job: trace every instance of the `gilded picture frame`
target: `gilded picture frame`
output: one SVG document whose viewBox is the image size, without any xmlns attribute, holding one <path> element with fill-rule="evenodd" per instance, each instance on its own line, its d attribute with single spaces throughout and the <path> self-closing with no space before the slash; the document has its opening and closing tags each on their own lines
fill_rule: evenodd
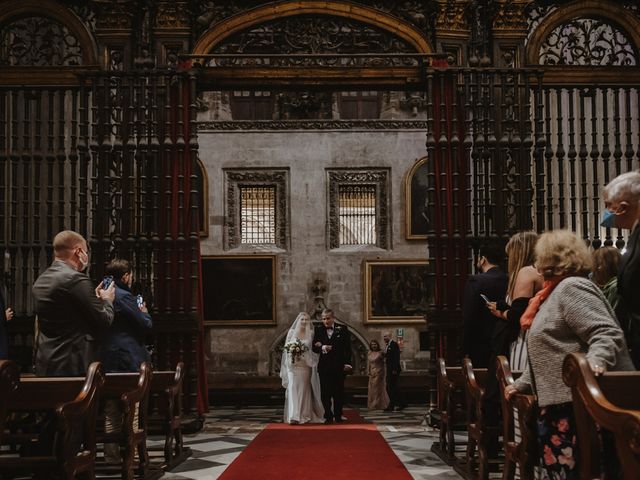
<svg viewBox="0 0 640 480">
<path fill-rule="evenodd" d="M 363 302 L 364 324 L 425 324 L 425 313 L 430 302 L 431 291 L 427 281 L 427 260 L 363 260 Z"/>
<path fill-rule="evenodd" d="M 202 256 L 203 311 L 204 324 L 208 326 L 267 325 L 276 325 L 276 273 L 277 264 L 275 255 L 227 255 L 223 256 Z"/>
<path fill-rule="evenodd" d="M 407 240 L 427 240 L 428 219 L 426 215 L 427 185 L 427 163 L 428 159 L 426 156 L 417 160 L 408 172 L 405 179 L 405 235 Z"/>
</svg>

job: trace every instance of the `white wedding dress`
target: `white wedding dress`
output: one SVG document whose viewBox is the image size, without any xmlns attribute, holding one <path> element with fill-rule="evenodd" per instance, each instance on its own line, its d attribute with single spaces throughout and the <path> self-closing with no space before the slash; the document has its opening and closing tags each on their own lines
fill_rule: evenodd
<svg viewBox="0 0 640 480">
<path fill-rule="evenodd" d="M 320 386 L 319 377 L 317 372 L 318 354 L 312 352 L 313 326 L 307 314 L 300 313 L 288 333 L 284 345 L 299 339 L 308 349 L 293 361 L 288 351 L 283 351 L 280 374 L 282 379 L 282 384 L 285 389 L 284 423 L 319 423 L 323 421 L 323 409 L 320 396 Z"/>
</svg>

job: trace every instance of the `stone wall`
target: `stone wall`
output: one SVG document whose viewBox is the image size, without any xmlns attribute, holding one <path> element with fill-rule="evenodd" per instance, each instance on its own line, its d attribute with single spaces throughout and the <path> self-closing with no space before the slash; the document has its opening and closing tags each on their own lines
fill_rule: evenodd
<svg viewBox="0 0 640 480">
<path fill-rule="evenodd" d="M 209 236 L 201 242 L 202 255 L 238 254 L 257 250 L 249 247 L 227 251 L 223 250 L 224 206 L 224 183 L 223 168 L 288 168 L 290 183 L 290 241 L 288 251 L 277 250 L 277 326 L 207 327 L 205 351 L 209 373 L 239 373 L 251 375 L 267 375 L 270 370 L 270 353 L 300 311 L 311 311 L 314 307 L 312 285 L 317 278 L 326 285 L 325 302 L 362 339 L 382 338 L 382 331 L 404 327 L 404 350 L 402 356 L 407 370 L 422 371 L 427 367 L 427 352 L 419 350 L 419 331 L 424 330 L 425 325 L 363 325 L 363 259 L 426 259 L 426 241 L 406 241 L 405 236 L 405 176 L 413 164 L 425 154 L 425 130 L 375 130 L 223 131 L 204 127 L 199 130 L 200 157 L 208 174 Z M 391 250 L 370 247 L 352 247 L 329 251 L 327 236 L 327 168 L 389 168 L 391 181 Z"/>
</svg>

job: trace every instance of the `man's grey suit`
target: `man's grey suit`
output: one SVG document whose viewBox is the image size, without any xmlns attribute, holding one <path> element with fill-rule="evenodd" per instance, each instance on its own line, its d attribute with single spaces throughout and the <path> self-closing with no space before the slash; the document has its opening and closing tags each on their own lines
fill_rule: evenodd
<svg viewBox="0 0 640 480">
<path fill-rule="evenodd" d="M 36 364 L 36 376 L 85 376 L 88 365 L 98 359 L 100 339 L 113 320 L 114 313 L 112 303 L 96 297 L 95 290 L 89 277 L 85 274 L 77 271 L 63 261 L 55 260 L 49 268 L 42 273 L 33 285 L 36 312 L 40 331 L 37 345 Z"/>
</svg>

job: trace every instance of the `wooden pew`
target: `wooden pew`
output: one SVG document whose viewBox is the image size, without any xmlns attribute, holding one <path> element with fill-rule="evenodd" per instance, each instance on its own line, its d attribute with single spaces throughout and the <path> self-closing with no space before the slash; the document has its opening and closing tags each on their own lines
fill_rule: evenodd
<svg viewBox="0 0 640 480">
<path fill-rule="evenodd" d="M 175 371 L 155 371 L 151 387 L 152 400 L 155 405 L 151 410 L 151 415 L 149 423 L 151 433 L 164 435 L 165 439 L 163 450 L 163 461 L 161 466 L 163 470 L 171 470 L 191 455 L 191 450 L 184 447 L 182 433 L 181 420 L 182 408 L 182 387 L 184 379 L 184 363 L 178 362 Z"/>
<path fill-rule="evenodd" d="M 497 356 L 497 373 L 500 389 L 502 411 L 504 460 L 502 480 L 514 480 L 516 464 L 519 468 L 520 480 L 534 480 L 534 468 L 538 461 L 536 426 L 537 410 L 536 396 L 516 393 L 507 401 L 504 397 L 505 388 L 513 383 L 520 376 L 522 372 L 511 371 L 507 358 L 503 356 Z M 520 438 L 517 442 L 514 435 L 514 410 L 518 412 L 518 424 L 520 432 Z"/>
<path fill-rule="evenodd" d="M 2 439 L 5 429 L 5 424 L 7 416 L 7 411 L 11 394 L 18 388 L 20 378 L 18 365 L 14 362 L 7 360 L 0 360 L 0 446 L 2 443 Z"/>
<path fill-rule="evenodd" d="M 95 480 L 94 466 L 96 455 L 96 445 L 95 428 L 99 393 L 104 382 L 101 363 L 91 363 L 80 390 L 76 378 L 56 377 L 31 377 L 21 378 L 17 389 L 9 395 L 7 411 L 16 412 L 45 411 L 55 410 L 55 430 L 52 453 L 29 457 L 20 457 L 0 455 L 0 472 L 8 474 L 34 474 L 49 479 L 52 473 L 66 479 L 74 479 L 81 475 Z"/>
<path fill-rule="evenodd" d="M 485 388 L 488 376 L 488 372 L 486 368 L 474 369 L 470 358 L 464 358 L 462 369 L 465 381 L 468 425 L 467 423 L 468 440 L 466 452 L 466 464 L 454 468 L 466 478 L 471 479 L 488 480 L 490 464 L 496 465 L 496 460 L 488 457 L 488 442 L 498 434 L 498 426 L 488 427 L 485 423 L 483 409 L 483 403 L 485 395 Z"/>
<path fill-rule="evenodd" d="M 439 442 L 433 442 L 431 450 L 450 466 L 456 461 L 456 444 L 454 435 L 455 431 L 467 430 L 466 409 L 464 397 L 465 385 L 465 380 L 461 367 L 447 367 L 444 358 L 438 358 L 436 371 L 437 377 L 437 407 L 440 415 L 439 424 Z"/>
<path fill-rule="evenodd" d="M 138 475 L 142 478 L 148 479 L 161 477 L 161 472 L 149 472 L 149 458 L 146 444 L 148 428 L 148 405 L 153 373 L 151 366 L 145 362 L 141 365 L 140 373 L 107 373 L 103 392 L 103 400 L 117 400 L 122 417 L 122 429 L 118 432 L 102 433 L 97 440 L 105 444 L 110 443 L 118 443 L 122 452 L 121 474 L 122 478 L 128 480 L 134 480 L 134 470 L 133 466 L 136 450 L 138 454 Z M 136 405 L 138 409 L 138 421 L 135 425 Z"/>
<path fill-rule="evenodd" d="M 573 403 L 577 427 L 577 443 L 579 447 L 579 476 L 582 480 L 601 479 L 600 467 L 602 458 L 601 444 L 596 424 L 612 433 L 615 440 L 616 452 L 621 465 L 624 480 L 637 480 L 640 470 L 640 393 L 640 372 L 610 372 L 602 375 L 596 379 L 584 354 L 574 353 L 566 356 L 563 365 L 563 381 L 572 389 Z"/>
</svg>

